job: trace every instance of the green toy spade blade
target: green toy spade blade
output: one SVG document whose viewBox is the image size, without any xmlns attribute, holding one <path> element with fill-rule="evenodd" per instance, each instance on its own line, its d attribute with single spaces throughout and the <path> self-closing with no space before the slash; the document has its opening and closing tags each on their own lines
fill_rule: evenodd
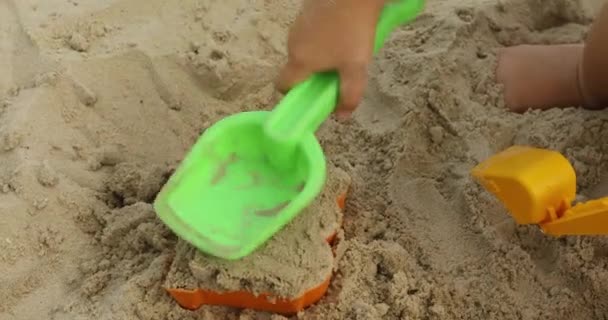
<svg viewBox="0 0 608 320">
<path fill-rule="evenodd" d="M 161 190 L 154 202 L 155 209 L 161 220 L 179 236 L 200 250 L 211 255 L 227 259 L 239 259 L 249 254 L 270 238 L 312 202 L 321 191 L 325 183 L 326 167 L 324 154 L 314 134 L 335 108 L 338 96 L 339 80 L 335 72 L 316 74 L 292 89 L 272 111 L 243 112 L 224 118 L 205 131 Z M 424 0 L 401 0 L 387 3 L 377 25 L 375 43 L 375 51 L 380 49 L 385 39 L 395 27 L 413 19 L 422 9 Z"/>
</svg>

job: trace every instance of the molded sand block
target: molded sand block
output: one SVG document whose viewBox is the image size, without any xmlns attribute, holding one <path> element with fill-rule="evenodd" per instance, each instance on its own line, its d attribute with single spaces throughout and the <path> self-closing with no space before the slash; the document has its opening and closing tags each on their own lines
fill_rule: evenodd
<svg viewBox="0 0 608 320">
<path fill-rule="evenodd" d="M 198 251 L 184 241 L 180 241 L 173 264 L 166 280 L 165 286 L 173 298 L 183 307 L 189 309 L 196 309 L 203 305 L 219 305 L 260 310 L 286 314 L 296 313 L 321 299 L 329 286 L 334 266 L 334 256 L 330 245 L 342 223 L 342 212 L 346 194 L 350 185 L 350 177 L 340 169 L 330 166 L 328 170 L 328 179 L 324 190 L 310 206 L 263 246 L 252 254 L 240 260 L 230 261 L 212 257 Z"/>
</svg>

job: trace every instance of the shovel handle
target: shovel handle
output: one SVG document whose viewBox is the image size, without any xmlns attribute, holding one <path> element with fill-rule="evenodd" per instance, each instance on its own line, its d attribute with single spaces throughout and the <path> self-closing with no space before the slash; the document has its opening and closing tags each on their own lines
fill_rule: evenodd
<svg viewBox="0 0 608 320">
<path fill-rule="evenodd" d="M 335 72 L 315 73 L 307 79 L 290 90 L 274 109 L 264 126 L 265 133 L 270 139 L 282 144 L 296 145 L 306 133 L 314 133 L 333 111 L 338 102 L 339 92 L 339 75 Z M 376 26 L 376 33 L 374 45 L 374 54 L 383 46 L 385 40 L 396 27 L 414 19 L 424 7 L 424 0 L 393 0 L 385 5 Z"/>
</svg>

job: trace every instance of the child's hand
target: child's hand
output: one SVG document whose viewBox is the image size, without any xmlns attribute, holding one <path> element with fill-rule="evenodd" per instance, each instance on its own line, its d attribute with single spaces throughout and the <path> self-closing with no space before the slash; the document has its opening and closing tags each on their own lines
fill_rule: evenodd
<svg viewBox="0 0 608 320">
<path fill-rule="evenodd" d="M 342 118 L 348 117 L 361 101 L 367 84 L 367 68 L 372 58 L 375 33 L 375 27 L 381 11 L 386 0 L 304 0 L 302 11 L 294 23 L 290 31 L 288 41 L 288 61 L 281 71 L 276 85 L 280 91 L 285 93 L 295 85 L 309 77 L 313 73 L 333 70 L 338 72 L 340 77 L 340 100 L 336 110 L 337 115 Z"/>
</svg>

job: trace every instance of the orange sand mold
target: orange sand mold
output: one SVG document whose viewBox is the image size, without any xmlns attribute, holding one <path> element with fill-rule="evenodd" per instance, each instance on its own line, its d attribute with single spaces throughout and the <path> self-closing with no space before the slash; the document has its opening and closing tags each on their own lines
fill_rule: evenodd
<svg viewBox="0 0 608 320">
<path fill-rule="evenodd" d="M 205 304 L 210 305 L 217 305 L 241 308 L 245 308 L 273 312 L 283 314 L 294 314 L 300 311 L 321 299 L 328 289 L 331 280 L 331 276 L 318 286 L 307 291 L 301 296 L 295 299 L 290 299 L 274 298 L 267 294 L 254 295 L 250 292 L 242 291 L 223 293 L 219 293 L 207 290 L 198 289 L 194 290 L 174 289 L 168 289 L 169 294 L 177 301 L 179 305 L 186 309 L 195 310 Z"/>
<path fill-rule="evenodd" d="M 332 275 L 330 274 L 323 282 L 307 291 L 300 296 L 294 299 L 275 298 L 270 293 L 264 293 L 257 295 L 251 292 L 243 291 L 227 292 L 221 293 L 209 290 L 199 289 L 190 290 L 174 288 L 167 288 L 166 290 L 179 305 L 185 309 L 194 310 L 199 308 L 203 305 L 216 305 L 272 312 L 282 314 L 295 314 L 301 311 L 320 300 L 326 293 L 331 281 Z M 346 192 L 338 197 L 337 202 L 340 209 L 344 211 L 346 198 Z M 325 239 L 331 246 L 336 236 L 337 232 L 335 232 Z"/>
</svg>

